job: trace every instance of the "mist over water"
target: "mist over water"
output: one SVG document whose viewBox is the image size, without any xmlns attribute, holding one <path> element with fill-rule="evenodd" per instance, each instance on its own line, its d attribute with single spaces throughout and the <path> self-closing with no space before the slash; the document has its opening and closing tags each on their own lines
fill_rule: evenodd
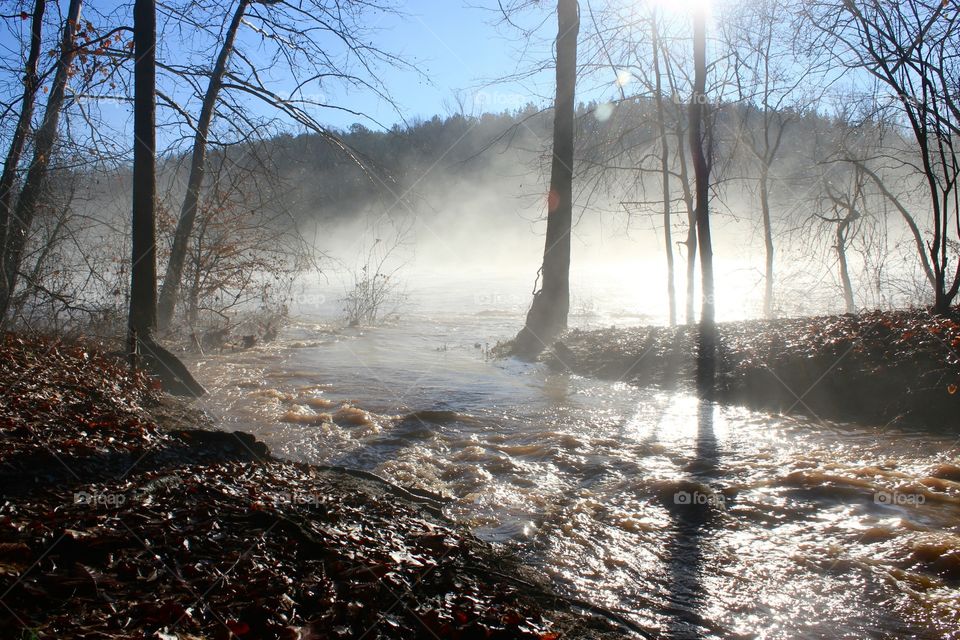
<svg viewBox="0 0 960 640">
<path fill-rule="evenodd" d="M 512 211 L 488 222 L 480 210 L 463 219 L 447 213 L 418 217 L 388 261 L 392 276 L 406 296 L 397 314 L 445 317 L 451 314 L 510 314 L 521 321 L 532 300 L 543 250 L 543 223 L 531 209 L 529 219 L 520 211 Z M 668 323 L 667 272 L 661 229 L 647 222 L 643 229 L 620 216 L 593 211 L 581 220 L 573 235 L 571 274 L 571 327 L 631 326 Z M 292 311 L 296 314 L 335 322 L 342 314 L 341 301 L 373 242 L 390 243 L 396 224 L 388 217 L 370 217 L 367 224 L 345 225 L 325 232 L 329 270 L 297 280 Z M 715 268 L 718 285 L 717 320 L 734 321 L 763 317 L 763 250 L 757 246 L 756 229 L 747 221 L 721 216 L 715 224 Z M 785 244 L 778 254 L 775 307 L 778 316 L 791 317 L 844 312 L 842 292 L 833 264 L 820 264 L 800 247 Z M 887 299 L 872 297 L 865 275 L 855 272 L 864 308 L 888 308 L 907 301 L 891 290 Z M 686 288 L 685 250 L 675 247 L 675 282 L 679 317 L 682 323 Z M 914 275 L 893 265 L 884 276 L 908 278 Z M 697 314 L 700 306 L 699 268 L 697 264 L 694 303 Z M 522 324 L 516 322 L 504 329 L 512 337 Z M 852 269 L 861 266 L 856 256 L 851 256 Z"/>
</svg>

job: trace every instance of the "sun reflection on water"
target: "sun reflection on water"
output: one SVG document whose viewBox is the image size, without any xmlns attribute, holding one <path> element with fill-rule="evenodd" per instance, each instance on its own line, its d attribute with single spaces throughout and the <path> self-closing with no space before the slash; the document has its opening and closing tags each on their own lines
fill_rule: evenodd
<svg viewBox="0 0 960 640">
<path fill-rule="evenodd" d="M 560 589 L 628 613 L 639 622 L 676 637 L 948 637 L 960 627 L 960 534 L 960 483 L 930 475 L 958 456 L 956 442 L 892 431 L 817 422 L 704 403 L 692 393 L 645 389 L 558 374 L 516 363 L 487 363 L 472 348 L 422 351 L 402 327 L 363 337 L 340 336 L 347 345 L 290 349 L 283 345 L 205 360 L 196 369 L 212 391 L 209 409 L 265 439 L 277 454 L 297 459 L 365 468 L 400 482 L 452 496 L 449 513 L 489 540 L 509 546 L 549 574 Z M 406 379 L 420 379 L 424 390 L 402 395 L 381 383 L 409 368 Z M 877 498 L 886 494 L 920 496 L 910 503 Z M 364 351 L 363 340 L 378 340 L 377 348 Z M 283 421 L 288 413 L 316 418 Z M 350 358 L 358 352 L 364 354 L 363 366 Z M 460 340 L 476 340 L 460 327 Z"/>
</svg>

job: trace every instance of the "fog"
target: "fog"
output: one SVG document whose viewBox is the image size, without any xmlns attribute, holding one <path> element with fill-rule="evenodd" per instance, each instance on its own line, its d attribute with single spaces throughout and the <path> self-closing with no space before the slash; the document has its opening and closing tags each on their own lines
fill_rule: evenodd
<svg viewBox="0 0 960 640">
<path fill-rule="evenodd" d="M 310 135 L 270 140 L 256 150 L 232 150 L 218 160 L 237 173 L 240 181 L 269 191 L 249 205 L 276 233 L 298 238 L 290 250 L 309 255 L 308 263 L 285 275 L 291 311 L 334 319 L 341 313 L 341 301 L 371 250 L 399 288 L 406 290 L 406 304 L 426 312 L 472 305 L 477 313 L 494 309 L 522 315 L 530 304 L 542 258 L 547 198 L 546 116 L 512 134 L 520 116 L 505 113 L 474 118 L 435 119 L 406 131 L 346 136 L 363 154 L 363 170 Z M 624 326 L 667 322 L 666 271 L 662 213 L 654 195 L 660 189 L 656 172 L 595 171 L 585 164 L 576 183 L 570 275 L 574 326 L 607 322 Z M 778 166 L 771 197 L 775 232 L 776 315 L 795 316 L 842 312 L 844 305 L 831 229 L 814 215 L 823 198 L 814 158 L 792 155 Z M 718 320 L 739 320 L 763 316 L 763 237 L 749 159 L 737 156 L 723 169 L 728 177 L 713 197 Z M 849 247 L 850 269 L 859 308 L 890 308 L 924 302 L 923 285 L 906 227 L 895 212 L 878 202 Z M 83 263 L 82 250 L 94 253 L 105 283 L 84 293 L 88 304 L 108 304 L 127 283 L 107 265 L 120 265 L 126 249 L 128 171 L 123 167 L 81 178 L 76 246 L 64 252 Z M 174 156 L 165 161 L 159 179 L 162 206 L 172 215 L 183 195 L 185 158 Z M 673 245 L 676 263 L 675 284 L 682 310 L 685 287 L 686 213 L 681 199 L 674 200 Z M 801 146 L 808 130 L 832 127 L 828 120 L 812 119 L 787 132 L 789 142 Z M 618 135 L 620 121 L 632 117 L 622 109 L 605 122 L 604 135 Z M 596 120 L 594 104 L 581 110 L 582 130 Z M 171 216 L 160 220 L 162 243 L 169 242 Z M 256 295 L 245 303 L 247 309 L 258 305 Z M 375 155 L 388 148 L 391 158 Z"/>
<path fill-rule="evenodd" d="M 960 0 L 235 0 L 23 1 L 0 13 L 0 480 L 0 638 L 461 640 L 928 638 L 960 638 L 960 159 L 955 144 L 960 127 Z"/>
</svg>

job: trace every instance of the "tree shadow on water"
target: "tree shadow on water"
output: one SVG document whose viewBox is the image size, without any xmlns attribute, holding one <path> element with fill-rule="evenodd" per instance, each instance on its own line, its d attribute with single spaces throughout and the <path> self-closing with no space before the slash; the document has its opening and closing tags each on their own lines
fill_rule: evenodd
<svg viewBox="0 0 960 640">
<path fill-rule="evenodd" d="M 670 621 L 665 630 L 665 637 L 681 639 L 723 635 L 723 630 L 704 617 L 703 611 L 708 604 L 703 582 L 704 566 L 710 562 L 707 556 L 707 543 L 717 527 L 717 519 L 723 509 L 723 495 L 711 490 L 710 483 L 717 478 L 719 457 L 718 446 L 714 426 L 715 405 L 713 401 L 716 350 L 715 331 L 710 327 L 700 327 L 696 365 L 698 398 L 696 439 L 693 460 L 684 468 L 686 477 L 673 484 L 674 494 L 662 497 L 672 520 L 664 556 L 669 588 L 666 597 L 669 602 Z"/>
</svg>

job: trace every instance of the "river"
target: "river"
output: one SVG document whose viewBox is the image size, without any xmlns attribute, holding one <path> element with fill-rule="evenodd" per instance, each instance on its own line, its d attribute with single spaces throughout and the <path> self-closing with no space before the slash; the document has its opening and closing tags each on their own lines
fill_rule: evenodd
<svg viewBox="0 0 960 640">
<path fill-rule="evenodd" d="M 411 293 L 400 320 L 372 329 L 342 329 L 334 322 L 335 290 L 312 294 L 278 342 L 249 350 L 199 357 L 191 364 L 211 392 L 202 405 L 229 427 L 252 432 L 280 456 L 300 461 L 356 467 L 452 497 L 448 513 L 486 540 L 505 545 L 550 576 L 559 590 L 627 614 L 640 624 L 671 638 L 960 638 L 960 484 L 930 477 L 939 466 L 959 464 L 957 436 L 777 415 L 702 401 L 691 391 L 639 388 L 620 382 L 588 379 L 521 362 L 488 358 L 488 348 L 517 332 L 528 296 L 514 283 L 495 282 L 480 287 L 424 287 Z M 602 302 L 624 297 L 600 289 L 593 299 L 575 302 L 573 324 L 589 326 L 657 321 Z"/>
</svg>

